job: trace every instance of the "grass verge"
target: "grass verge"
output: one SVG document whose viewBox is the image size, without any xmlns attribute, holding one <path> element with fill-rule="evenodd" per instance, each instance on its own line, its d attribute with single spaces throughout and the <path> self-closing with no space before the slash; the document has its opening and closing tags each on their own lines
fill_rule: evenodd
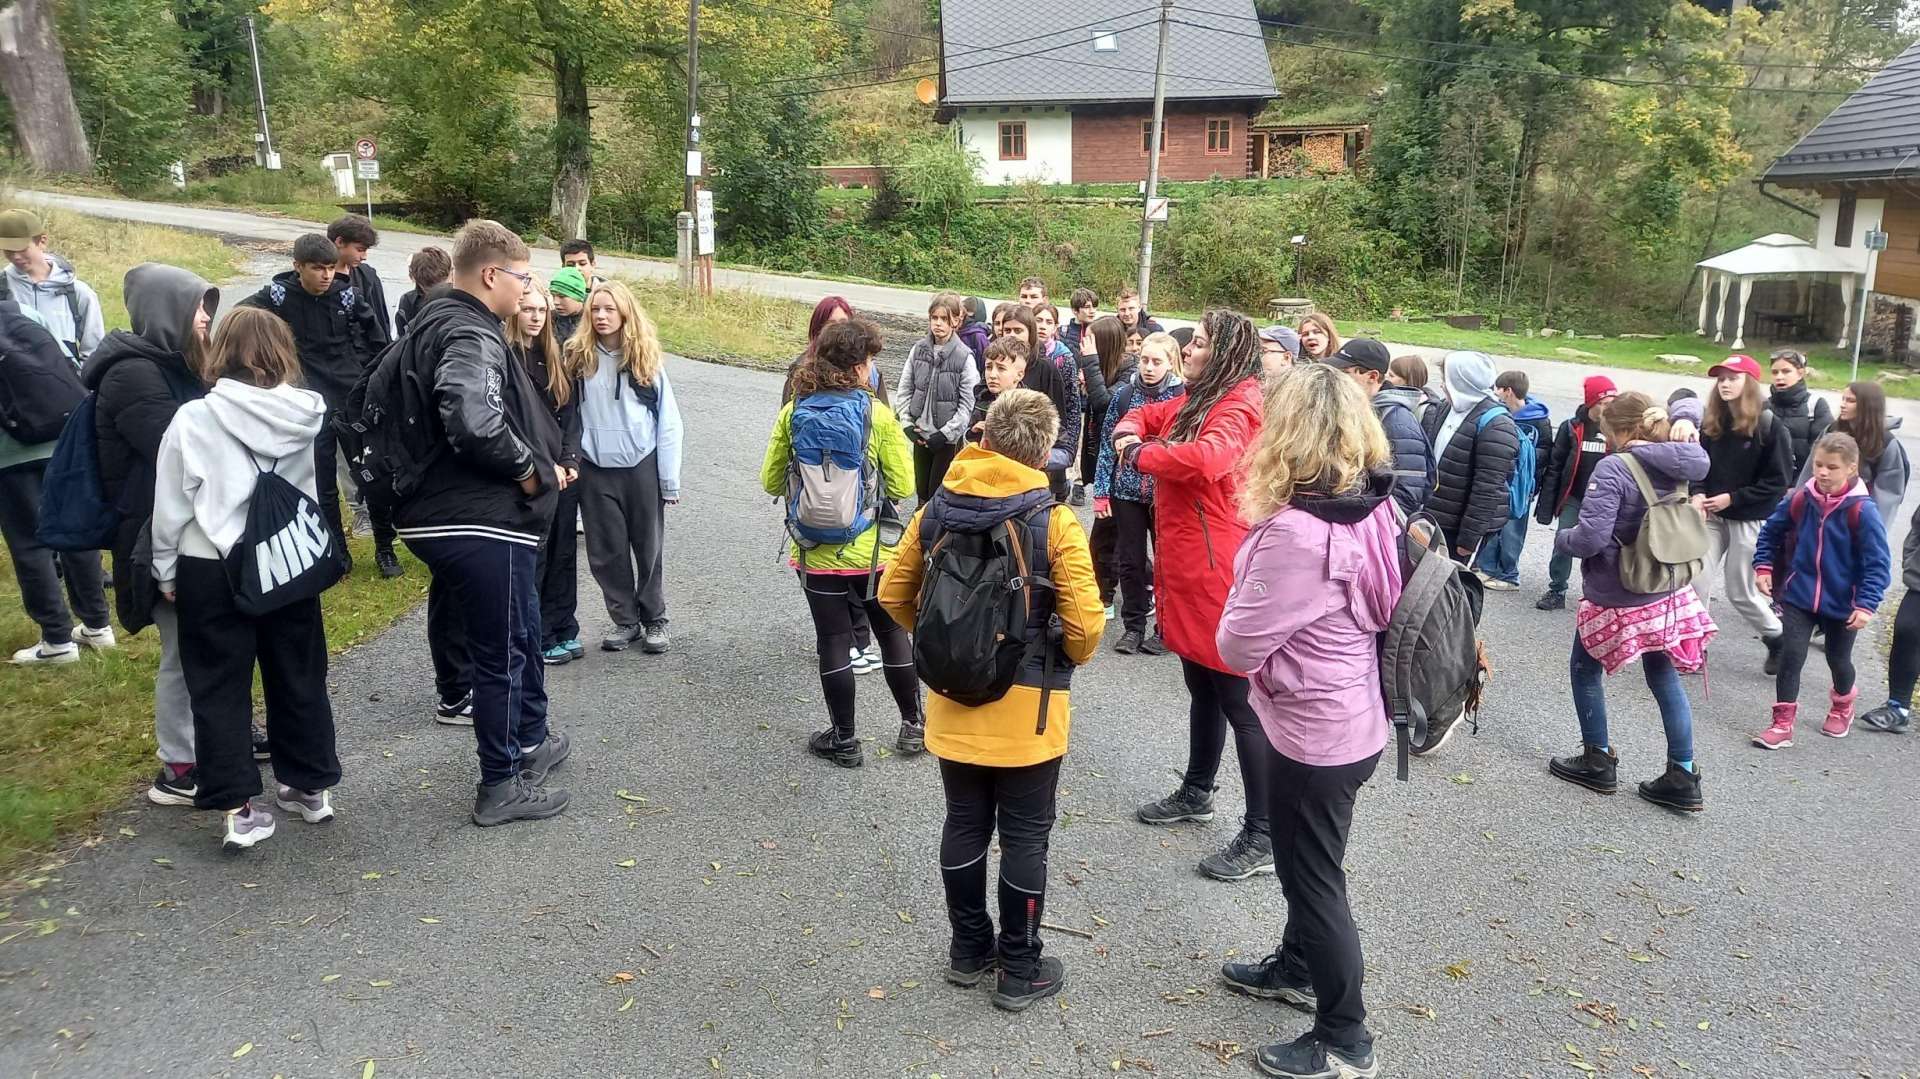
<svg viewBox="0 0 1920 1079">
<path fill-rule="evenodd" d="M 98 815 L 131 795 L 157 765 L 152 724 L 154 676 L 160 644 L 150 628 L 133 637 L 122 636 L 118 649 L 84 655 L 79 663 L 49 668 L 0 667 L 0 694 L 7 702 L 7 721 L 0 725 L 0 869 L 9 869 L 67 837 L 89 828 Z M 353 574 L 323 596 L 328 642 L 335 652 L 362 642 L 389 626 L 424 597 L 427 573 L 402 550 L 400 555 L 409 575 L 393 580 L 380 579 L 373 565 L 370 539 L 352 541 L 356 564 Z M 10 559 L 0 556 L 0 646 L 9 654 L 38 640 L 39 630 L 22 611 Z"/>
<path fill-rule="evenodd" d="M 682 292 L 675 282 L 623 278 L 655 323 L 663 346 L 668 352 L 696 359 L 763 367 L 783 367 L 804 349 L 812 305 L 735 290 L 715 289 L 712 296 L 703 298 Z"/>
</svg>

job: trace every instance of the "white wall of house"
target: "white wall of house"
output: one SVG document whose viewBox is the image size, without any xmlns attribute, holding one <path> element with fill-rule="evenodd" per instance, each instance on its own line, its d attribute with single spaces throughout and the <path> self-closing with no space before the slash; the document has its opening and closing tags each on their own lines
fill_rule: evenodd
<svg viewBox="0 0 1920 1079">
<path fill-rule="evenodd" d="M 1068 183 L 1072 176 L 1072 120 L 1068 109 L 1055 107 L 1009 107 L 1005 108 L 965 108 L 956 111 L 954 123 L 958 125 L 963 145 L 975 153 L 979 159 L 978 179 L 985 184 L 1015 184 L 1031 180 L 1049 183 Z M 1026 126 L 1026 152 L 1024 160 L 1000 160 L 1000 124 L 1004 122 L 1024 122 Z"/>
<path fill-rule="evenodd" d="M 1816 249 L 1835 254 L 1853 263 L 1862 274 L 1866 271 L 1869 259 L 1865 241 L 1866 233 L 1880 226 L 1884 213 L 1885 199 L 1857 199 L 1855 207 L 1850 245 L 1842 246 L 1835 244 L 1840 204 L 1840 199 L 1831 197 L 1822 200 L 1819 221 L 1813 238 Z"/>
</svg>

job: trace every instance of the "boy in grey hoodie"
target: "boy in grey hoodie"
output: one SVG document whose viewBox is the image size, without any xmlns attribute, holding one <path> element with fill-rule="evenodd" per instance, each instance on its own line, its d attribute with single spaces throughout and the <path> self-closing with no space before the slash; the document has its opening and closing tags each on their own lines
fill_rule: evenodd
<svg viewBox="0 0 1920 1079">
<path fill-rule="evenodd" d="M 9 263 L 5 270 L 6 293 L 23 308 L 35 313 L 52 334 L 78 362 L 86 359 L 106 334 L 96 292 L 76 277 L 71 265 L 48 251 L 49 238 L 42 220 L 29 210 L 11 209 L 0 214 L 0 247 Z"/>
</svg>

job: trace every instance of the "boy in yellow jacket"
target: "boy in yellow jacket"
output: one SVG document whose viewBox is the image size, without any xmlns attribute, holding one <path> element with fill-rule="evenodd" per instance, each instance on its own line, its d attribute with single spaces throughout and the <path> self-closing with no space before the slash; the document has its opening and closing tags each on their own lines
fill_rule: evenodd
<svg viewBox="0 0 1920 1079">
<path fill-rule="evenodd" d="M 1043 465 L 1058 433 L 1058 417 L 1045 394 L 1016 388 L 1001 395 L 987 413 L 981 444 L 964 448 L 953 461 L 940 488 L 907 528 L 905 539 L 881 583 L 879 601 L 892 619 L 910 630 L 917 624 L 926 557 L 944 532 L 978 533 L 1012 524 L 1036 540 L 1043 520 L 1050 589 L 1035 587 L 1028 632 L 1046 635 L 1048 641 L 1028 656 L 1008 691 L 999 699 L 971 708 L 932 691 L 926 705 L 925 746 L 939 759 L 948 806 L 940 857 L 953 935 L 947 979 L 971 987 L 998 967 L 994 1005 L 1017 1012 L 1059 991 L 1065 980 L 1061 961 L 1042 954 L 1038 935 L 1044 907 L 1048 839 L 1056 816 L 1055 793 L 1070 726 L 1069 688 L 1072 669 L 1094 655 L 1105 623 L 1086 535 L 1069 508 L 1054 504 Z M 998 894 L 1001 920 L 997 945 L 986 903 L 987 855 L 997 815 L 1002 849 Z"/>
</svg>

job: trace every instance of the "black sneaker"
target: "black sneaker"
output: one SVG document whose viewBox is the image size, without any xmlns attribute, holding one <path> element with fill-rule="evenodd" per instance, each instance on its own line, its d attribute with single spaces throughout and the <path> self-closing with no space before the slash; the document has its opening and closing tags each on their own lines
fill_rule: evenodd
<svg viewBox="0 0 1920 1079">
<path fill-rule="evenodd" d="M 399 561 L 395 552 L 392 547 L 377 547 L 375 553 L 375 563 L 380 576 L 384 579 L 392 579 L 400 577 L 404 574 L 404 569 Z"/>
<path fill-rule="evenodd" d="M 478 784 L 472 816 L 474 823 L 482 827 L 491 827 L 516 821 L 548 819 L 563 812 L 570 802 L 570 793 L 562 788 L 545 788 L 531 784 L 523 773 L 492 785 Z"/>
<path fill-rule="evenodd" d="M 808 744 L 809 751 L 844 768 L 855 768 L 863 765 L 863 748 L 856 739 L 839 740 L 834 729 L 828 728 L 810 737 Z"/>
<path fill-rule="evenodd" d="M 1146 824 L 1164 825 L 1187 821 L 1206 822 L 1214 817 L 1213 793 L 1184 784 L 1172 794 L 1157 801 L 1141 806 L 1136 812 L 1137 818 Z"/>
<path fill-rule="evenodd" d="M 1225 963 L 1220 970 L 1222 978 L 1230 988 L 1246 995 L 1261 999 L 1276 1000 L 1310 1011 L 1316 1010 L 1317 1002 L 1310 981 L 1290 978 L 1285 974 L 1278 949 L 1255 963 Z"/>
<path fill-rule="evenodd" d="M 1167 654 L 1169 650 L 1160 631 L 1156 628 L 1155 632 L 1150 636 L 1145 638 L 1139 648 L 1139 653 L 1151 656 L 1159 656 Z"/>
<path fill-rule="evenodd" d="M 896 748 L 902 755 L 911 756 L 925 752 L 924 737 L 925 733 L 924 720 L 903 719 L 896 741 Z"/>
<path fill-rule="evenodd" d="M 1245 880 L 1255 875 L 1275 873 L 1275 864 L 1270 837 L 1249 832 L 1243 828 L 1225 848 L 1201 860 L 1198 864 L 1199 872 L 1213 879 L 1230 882 Z"/>
<path fill-rule="evenodd" d="M 463 696 L 454 702 L 442 701 L 438 702 L 435 713 L 435 721 L 445 725 L 472 727 L 473 723 L 473 698 L 470 690 Z"/>
<path fill-rule="evenodd" d="M 1563 610 L 1566 605 L 1565 592 L 1549 590 L 1536 601 L 1535 608 L 1541 611 L 1556 611 Z"/>
<path fill-rule="evenodd" d="M 1135 654 L 1140 651 L 1144 642 L 1143 634 L 1138 631 L 1129 630 L 1124 632 L 1114 647 L 1114 651 L 1119 654 L 1128 655 Z"/>
<path fill-rule="evenodd" d="M 1643 799 L 1658 805 L 1684 812 L 1700 812 L 1705 808 L 1701 787 L 1701 775 L 1697 763 L 1691 771 L 1670 762 L 1666 771 L 1656 779 L 1640 782 L 1638 792 Z"/>
<path fill-rule="evenodd" d="M 1049 956 L 1042 958 L 1034 974 L 1027 978 L 1015 977 L 1004 969 L 1000 970 L 996 989 L 992 996 L 993 1005 L 1004 1010 L 1018 1012 L 1023 1011 L 1039 1001 L 1057 994 L 1063 987 L 1066 979 L 1063 962 L 1056 958 Z"/>
<path fill-rule="evenodd" d="M 170 767 L 163 765 L 147 793 L 148 800 L 156 805 L 193 807 L 198 793 L 197 772 L 191 768 L 176 777 Z"/>
<path fill-rule="evenodd" d="M 1889 703 L 1873 709 L 1859 716 L 1859 722 L 1869 728 L 1888 733 L 1906 733 L 1911 727 L 1911 711 Z"/>
<path fill-rule="evenodd" d="M 253 726 L 251 730 L 252 757 L 257 761 L 267 761 L 271 759 L 270 745 L 265 730 L 258 726 Z"/>
<path fill-rule="evenodd" d="M 550 727 L 546 739 L 531 751 L 522 753 L 520 765 L 521 773 L 531 785 L 538 787 L 543 785 L 552 771 L 566 761 L 570 754 L 571 747 L 569 737 L 563 732 Z"/>
<path fill-rule="evenodd" d="M 997 969 L 998 962 L 996 953 L 989 952 L 984 955 L 959 959 L 951 959 L 945 975 L 947 981 L 954 985 L 968 988 L 976 986 L 982 980 Z"/>
<path fill-rule="evenodd" d="M 1089 498 L 1086 484 L 1075 483 L 1072 490 L 1070 501 L 1073 506 L 1082 507 L 1088 505 Z"/>
<path fill-rule="evenodd" d="M 1768 676 L 1773 676 L 1777 674 L 1779 665 L 1779 657 L 1783 639 L 1778 635 L 1771 637 L 1763 637 L 1762 642 L 1767 651 L 1767 656 L 1763 664 L 1763 673 Z"/>
<path fill-rule="evenodd" d="M 1351 1049 L 1336 1049 L 1326 1044 L 1310 1032 L 1290 1042 L 1261 1047 L 1255 1054 L 1255 1064 L 1263 1073 L 1283 1079 L 1376 1079 L 1380 1072 L 1379 1062 L 1370 1045 Z"/>
<path fill-rule="evenodd" d="M 1603 751 L 1583 743 L 1581 752 L 1577 755 L 1550 759 L 1548 770 L 1557 777 L 1601 794 L 1612 795 L 1617 791 L 1617 754 L 1609 750 Z"/>
</svg>

